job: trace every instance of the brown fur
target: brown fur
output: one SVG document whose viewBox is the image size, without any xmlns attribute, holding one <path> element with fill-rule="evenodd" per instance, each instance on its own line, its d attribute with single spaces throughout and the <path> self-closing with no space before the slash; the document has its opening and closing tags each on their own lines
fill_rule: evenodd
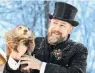
<svg viewBox="0 0 95 73">
<path fill-rule="evenodd" d="M 17 52 L 18 52 L 17 47 L 21 45 L 19 44 L 22 44 L 28 48 L 28 49 L 25 54 L 30 55 L 32 54 L 30 53 L 32 53 L 35 46 L 35 41 L 34 43 L 35 39 L 35 36 L 33 32 L 31 31 L 26 27 L 22 25 L 20 25 L 15 28 L 9 31 L 5 34 L 6 44 L 6 51 L 7 55 L 6 53 L 7 57 L 7 59 L 10 55 L 10 54 L 12 51 L 13 50 Z M 27 32 L 24 32 L 24 30 L 27 30 Z M 20 27 L 21 27 L 21 28 L 20 29 Z M 31 33 L 31 34 L 30 35 L 30 33 Z"/>
</svg>

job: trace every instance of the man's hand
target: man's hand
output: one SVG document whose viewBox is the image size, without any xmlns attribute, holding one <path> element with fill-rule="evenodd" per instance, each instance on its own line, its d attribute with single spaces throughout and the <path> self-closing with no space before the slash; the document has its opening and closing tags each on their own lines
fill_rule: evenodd
<svg viewBox="0 0 95 73">
<path fill-rule="evenodd" d="M 36 69 L 40 70 L 41 66 L 42 61 L 41 63 L 41 61 L 37 59 L 32 56 L 23 56 L 25 57 L 21 57 L 21 64 L 27 64 L 27 66 L 22 69 L 28 71 L 31 69 Z"/>
</svg>

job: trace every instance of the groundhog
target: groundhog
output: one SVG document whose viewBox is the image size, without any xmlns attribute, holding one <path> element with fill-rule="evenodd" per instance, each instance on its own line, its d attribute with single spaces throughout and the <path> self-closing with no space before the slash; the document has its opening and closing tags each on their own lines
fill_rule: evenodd
<svg viewBox="0 0 95 73">
<path fill-rule="evenodd" d="M 10 54 L 12 51 L 13 50 L 17 52 L 18 52 L 17 47 L 21 45 L 19 44 L 23 45 L 22 44 L 27 47 L 27 50 L 25 54 L 27 55 L 31 55 L 32 51 L 33 52 L 35 45 L 35 34 L 27 27 L 23 25 L 20 25 L 15 28 L 7 32 L 6 32 L 5 36 L 6 44 L 6 53 L 7 59 L 10 55 Z"/>
</svg>

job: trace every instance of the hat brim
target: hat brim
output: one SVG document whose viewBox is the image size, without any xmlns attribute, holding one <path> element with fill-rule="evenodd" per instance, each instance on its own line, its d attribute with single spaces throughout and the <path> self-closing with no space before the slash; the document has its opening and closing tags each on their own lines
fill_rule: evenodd
<svg viewBox="0 0 95 73">
<path fill-rule="evenodd" d="M 53 17 L 53 15 L 49 14 L 47 15 L 49 15 L 49 19 L 53 19 L 53 18 L 57 19 L 68 22 L 69 23 L 73 26 L 78 26 L 79 24 L 80 23 L 74 20 L 66 19 L 61 19 L 57 17 Z"/>
</svg>

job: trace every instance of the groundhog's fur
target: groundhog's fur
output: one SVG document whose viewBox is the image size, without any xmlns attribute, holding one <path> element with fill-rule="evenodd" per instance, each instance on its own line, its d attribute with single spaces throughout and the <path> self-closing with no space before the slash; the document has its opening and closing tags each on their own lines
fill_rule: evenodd
<svg viewBox="0 0 95 73">
<path fill-rule="evenodd" d="M 6 44 L 6 51 L 7 55 L 6 53 L 7 59 L 9 57 L 11 52 L 13 51 L 11 50 L 16 50 L 14 51 L 18 52 L 17 47 L 21 45 L 19 44 L 22 44 L 28 48 L 25 54 L 30 55 L 32 54 L 30 53 L 32 53 L 35 46 L 35 41 L 34 43 L 35 39 L 35 36 L 33 32 L 31 31 L 30 30 L 30 29 L 22 25 L 20 25 L 15 28 L 9 31 L 5 34 Z"/>
</svg>

